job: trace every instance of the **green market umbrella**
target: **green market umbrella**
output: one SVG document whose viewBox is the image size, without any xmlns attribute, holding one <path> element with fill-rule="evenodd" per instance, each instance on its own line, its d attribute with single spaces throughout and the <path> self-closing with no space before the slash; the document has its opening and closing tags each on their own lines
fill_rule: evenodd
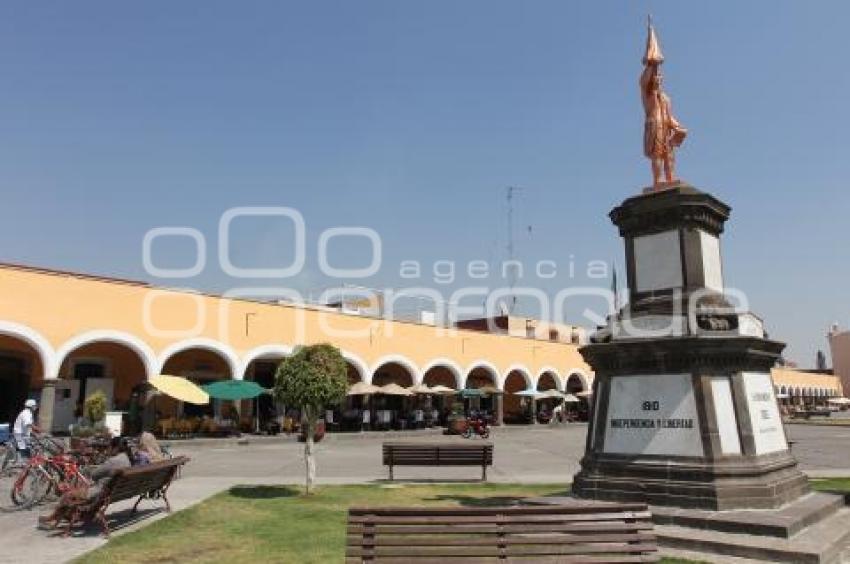
<svg viewBox="0 0 850 564">
<path fill-rule="evenodd" d="M 474 388 L 465 388 L 459 392 L 462 398 L 467 398 L 482 397 L 486 395 L 482 390 Z"/>
<path fill-rule="evenodd" d="M 234 401 L 255 399 L 264 393 L 271 393 L 271 391 L 262 387 L 254 381 L 246 380 L 221 380 L 202 386 L 202 388 L 211 398 Z M 255 432 L 259 432 L 259 423 L 258 402 L 255 402 L 254 417 Z"/>
<path fill-rule="evenodd" d="M 256 382 L 248 380 L 222 380 L 202 386 L 203 390 L 211 397 L 216 399 L 237 401 L 247 399 L 253 399 L 264 393 L 270 392 L 256 383 Z"/>
</svg>

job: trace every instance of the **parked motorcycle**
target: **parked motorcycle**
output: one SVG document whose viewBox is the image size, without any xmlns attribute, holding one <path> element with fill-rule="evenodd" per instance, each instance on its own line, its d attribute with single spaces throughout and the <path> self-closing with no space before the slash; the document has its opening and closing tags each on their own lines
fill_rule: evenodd
<svg viewBox="0 0 850 564">
<path fill-rule="evenodd" d="M 462 436 L 467 439 L 471 439 L 475 435 L 482 437 L 483 439 L 487 439 L 490 434 L 490 428 L 486 419 L 481 417 L 476 417 L 467 419 L 467 426 Z"/>
</svg>

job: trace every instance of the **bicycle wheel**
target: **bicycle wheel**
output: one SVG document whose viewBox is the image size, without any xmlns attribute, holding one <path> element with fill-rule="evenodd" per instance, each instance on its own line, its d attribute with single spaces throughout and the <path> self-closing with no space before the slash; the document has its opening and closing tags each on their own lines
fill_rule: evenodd
<svg viewBox="0 0 850 564">
<path fill-rule="evenodd" d="M 19 465 L 18 462 L 18 456 L 15 448 L 7 446 L 0 456 L 0 477 L 10 476 Z"/>
<path fill-rule="evenodd" d="M 65 480 L 65 475 L 61 468 L 50 462 L 48 462 L 40 468 L 46 470 L 48 484 L 45 492 L 40 501 L 54 501 L 58 500 L 62 493 L 60 486 Z"/>
<path fill-rule="evenodd" d="M 29 509 L 43 500 L 51 488 L 52 483 L 46 471 L 42 468 L 38 466 L 30 466 L 23 470 L 22 475 L 16 479 L 11 491 L 11 498 L 13 503 L 20 509 Z"/>
</svg>

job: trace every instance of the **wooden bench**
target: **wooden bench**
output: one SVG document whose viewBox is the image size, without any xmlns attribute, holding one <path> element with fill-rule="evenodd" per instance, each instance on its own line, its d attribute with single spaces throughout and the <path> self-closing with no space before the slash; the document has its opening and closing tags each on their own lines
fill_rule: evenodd
<svg viewBox="0 0 850 564">
<path fill-rule="evenodd" d="M 455 443 L 383 443 L 383 464 L 389 467 L 389 479 L 394 480 L 393 466 L 480 466 L 482 470 L 482 480 L 486 480 L 487 466 L 493 466 L 493 444 L 488 442 L 472 443 L 467 444 Z"/>
<path fill-rule="evenodd" d="M 659 560 L 650 512 L 645 504 L 606 504 L 606 507 L 578 505 L 461 508 L 351 508 L 348 513 L 346 564 L 374 563 L 387 564 L 442 564 L 447 561 L 467 564 L 489 562 L 515 562 L 544 563 L 595 562 L 624 563 L 655 562 Z"/>
<path fill-rule="evenodd" d="M 190 459 L 182 456 L 150 464 L 118 470 L 104 485 L 102 489 L 96 497 L 79 503 L 71 511 L 65 531 L 66 536 L 70 534 L 70 530 L 76 523 L 96 520 L 102 525 L 104 535 L 108 537 L 110 532 L 105 515 L 107 509 L 112 503 L 138 497 L 132 509 L 134 514 L 143 499 L 162 499 L 168 512 L 172 511 L 167 496 L 167 491 L 178 469 Z"/>
</svg>

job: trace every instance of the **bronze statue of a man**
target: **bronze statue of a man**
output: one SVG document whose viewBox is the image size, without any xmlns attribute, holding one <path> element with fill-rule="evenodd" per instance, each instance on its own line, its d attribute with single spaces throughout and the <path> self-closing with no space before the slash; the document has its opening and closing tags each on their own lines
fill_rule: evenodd
<svg viewBox="0 0 850 564">
<path fill-rule="evenodd" d="M 672 115 L 671 101 L 662 88 L 662 74 L 660 68 L 664 60 L 654 29 L 650 21 L 648 31 L 646 52 L 643 59 L 644 69 L 640 79 L 641 96 L 645 113 L 644 144 L 644 155 L 651 160 L 654 189 L 678 181 L 675 174 L 675 148 L 680 146 L 688 132 Z M 665 176 L 662 182 L 662 168 Z"/>
</svg>

